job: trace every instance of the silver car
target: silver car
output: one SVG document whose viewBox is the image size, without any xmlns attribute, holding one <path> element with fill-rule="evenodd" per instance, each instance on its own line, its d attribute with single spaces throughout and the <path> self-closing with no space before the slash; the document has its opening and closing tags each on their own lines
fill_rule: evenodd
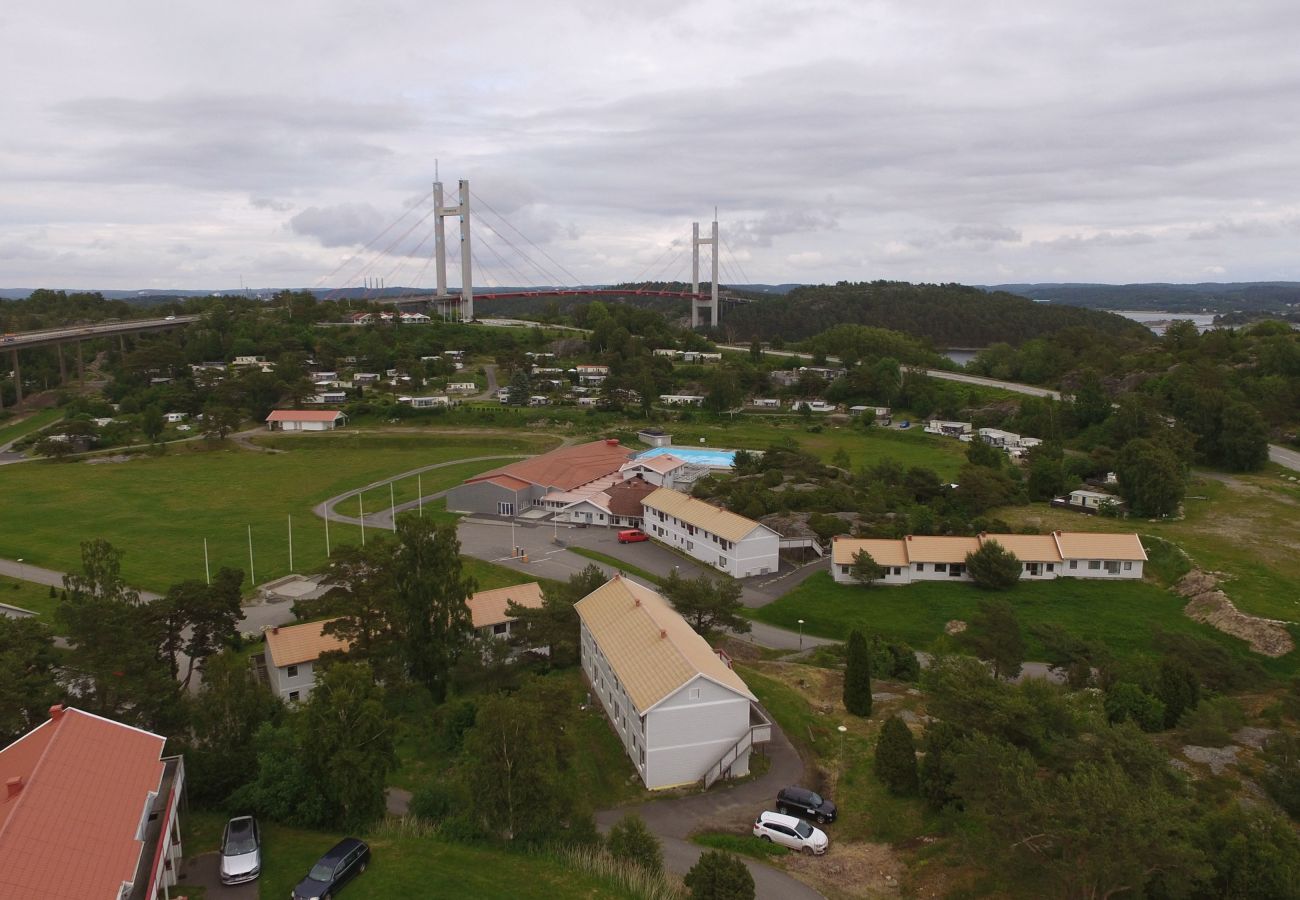
<svg viewBox="0 0 1300 900">
<path fill-rule="evenodd" d="M 220 878 L 223 884 L 236 884 L 255 880 L 261 873 L 260 829 L 255 819 L 249 815 L 231 819 L 224 828 L 221 848 L 220 865 Z"/>
</svg>

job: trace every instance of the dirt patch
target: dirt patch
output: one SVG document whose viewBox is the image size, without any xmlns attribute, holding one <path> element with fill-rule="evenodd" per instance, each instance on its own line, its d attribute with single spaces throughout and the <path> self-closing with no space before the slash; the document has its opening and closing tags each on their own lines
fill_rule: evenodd
<svg viewBox="0 0 1300 900">
<path fill-rule="evenodd" d="M 728 637 L 722 642 L 721 647 L 733 660 L 746 661 L 755 661 L 764 659 L 763 648 L 744 640 Z"/>
<path fill-rule="evenodd" d="M 945 624 L 944 629 L 945 634 L 950 635 L 956 635 L 965 631 L 968 626 L 966 622 L 961 620 L 951 620 Z"/>
<path fill-rule="evenodd" d="M 130 455 L 118 454 L 120 455 L 103 456 L 87 458 L 83 462 L 90 465 L 99 464 L 125 463 L 130 461 L 134 458 Z"/>
<path fill-rule="evenodd" d="M 1218 587 L 1218 576 L 1194 568 L 1177 583 L 1175 590 L 1178 594 L 1189 599 L 1183 611 L 1193 620 L 1205 623 L 1225 633 L 1245 640 L 1253 651 L 1271 657 L 1280 657 L 1294 650 L 1294 641 L 1282 622 L 1241 613 Z"/>
<path fill-rule="evenodd" d="M 785 862 L 784 868 L 800 880 L 811 885 L 829 897 L 871 897 L 897 895 L 900 891 L 900 881 L 906 868 L 892 849 L 886 844 L 864 843 L 832 844 L 826 855 L 822 858 L 791 855 Z"/>
</svg>

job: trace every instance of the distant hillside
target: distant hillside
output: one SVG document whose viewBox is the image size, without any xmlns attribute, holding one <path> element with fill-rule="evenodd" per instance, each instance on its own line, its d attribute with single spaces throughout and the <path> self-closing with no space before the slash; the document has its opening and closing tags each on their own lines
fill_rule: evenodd
<svg viewBox="0 0 1300 900">
<path fill-rule="evenodd" d="M 1036 300 L 1096 309 L 1151 311 L 1232 313 L 1285 313 L 1300 310 L 1300 282 L 1246 282 L 1242 283 L 1207 283 L 1185 284 L 1147 283 L 1119 285 L 1076 283 L 1001 284 L 985 287 L 988 291 L 1013 293 Z"/>
<path fill-rule="evenodd" d="M 1011 294 L 955 284 L 938 285 L 880 282 L 800 287 L 781 297 L 764 298 L 724 314 L 724 329 L 736 340 L 781 338 L 787 341 L 804 339 L 839 324 L 858 324 L 894 330 L 925 338 L 942 347 L 983 347 L 1000 341 L 1014 344 L 1076 326 L 1087 326 L 1105 333 L 1150 337 L 1143 326 L 1113 314 L 1063 305 L 1045 304 Z"/>
</svg>

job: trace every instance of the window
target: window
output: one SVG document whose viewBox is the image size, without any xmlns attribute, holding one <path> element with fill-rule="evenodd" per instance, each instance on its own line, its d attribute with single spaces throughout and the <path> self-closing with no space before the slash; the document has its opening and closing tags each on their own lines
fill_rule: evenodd
<svg viewBox="0 0 1300 900">
<path fill-rule="evenodd" d="M 699 700 L 701 696 L 701 688 L 691 688 L 689 691 L 689 700 Z"/>
<path fill-rule="evenodd" d="M 728 564 L 727 556 L 723 555 L 719 555 L 718 560 L 718 567 L 726 567 Z"/>
<path fill-rule="evenodd" d="M 1089 560 L 1089 570 L 1099 570 L 1101 567 L 1101 562 L 1097 560 Z"/>
<path fill-rule="evenodd" d="M 922 563 L 916 563 L 916 572 L 925 572 L 925 565 Z"/>
<path fill-rule="evenodd" d="M 288 696 L 288 699 L 292 702 L 298 702 L 300 695 L 300 691 L 291 691 Z"/>
<path fill-rule="evenodd" d="M 1105 566 L 1105 571 L 1109 574 L 1118 574 L 1120 571 L 1120 563 L 1117 561 L 1106 561 Z"/>
<path fill-rule="evenodd" d="M 964 572 L 964 566 L 957 564 L 951 564 L 949 568 L 949 577 L 960 577 Z"/>
<path fill-rule="evenodd" d="M 1071 570 L 1077 569 L 1077 560 L 1071 560 L 1069 566 Z"/>
<path fill-rule="evenodd" d="M 935 572 L 942 573 L 947 572 L 947 564 L 941 563 L 936 563 L 934 567 Z"/>
<path fill-rule="evenodd" d="M 286 670 L 286 676 L 292 678 L 298 676 L 298 665 L 289 665 Z"/>
<path fill-rule="evenodd" d="M 686 541 L 686 548 L 689 550 L 693 550 L 694 546 L 694 542 L 692 541 Z"/>
<path fill-rule="evenodd" d="M 513 516 L 515 511 L 514 502 L 500 501 L 497 503 L 498 511 L 498 515 L 505 516 Z"/>
<path fill-rule="evenodd" d="M 493 625 L 493 634 L 499 636 L 508 634 L 509 628 L 509 623 L 497 623 Z"/>
<path fill-rule="evenodd" d="M 1046 563 L 1046 571 L 1050 573 L 1054 571 L 1054 563 Z"/>
<path fill-rule="evenodd" d="M 1123 567 L 1125 571 L 1132 571 L 1132 562 L 1125 562 Z"/>
</svg>

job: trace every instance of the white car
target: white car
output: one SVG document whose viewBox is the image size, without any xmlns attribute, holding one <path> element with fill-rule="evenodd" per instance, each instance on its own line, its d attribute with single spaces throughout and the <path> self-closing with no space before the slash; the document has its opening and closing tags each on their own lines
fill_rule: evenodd
<svg viewBox="0 0 1300 900">
<path fill-rule="evenodd" d="M 764 811 L 758 816 L 753 827 L 753 836 L 811 855 L 824 855 L 827 851 L 830 841 L 825 833 L 796 817 L 768 811 Z"/>
</svg>

